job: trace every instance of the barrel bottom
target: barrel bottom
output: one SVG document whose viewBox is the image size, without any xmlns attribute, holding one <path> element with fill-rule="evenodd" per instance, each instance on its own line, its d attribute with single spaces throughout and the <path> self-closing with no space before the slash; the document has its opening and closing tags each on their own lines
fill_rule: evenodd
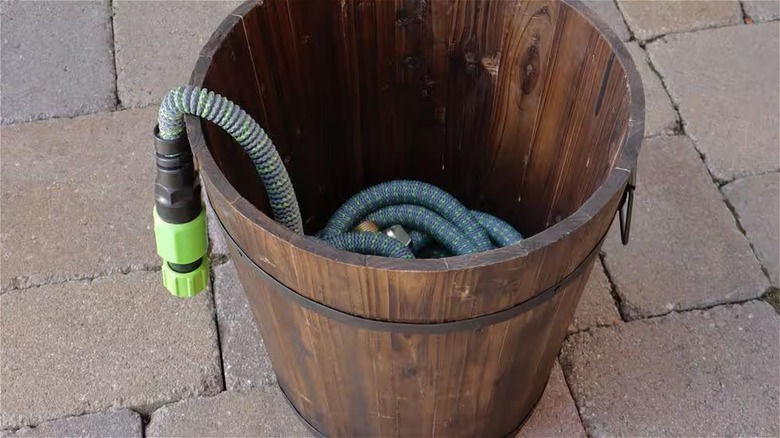
<svg viewBox="0 0 780 438">
<path fill-rule="evenodd" d="M 250 303 L 283 392 L 303 422 L 318 436 L 510 436 L 523 425 L 544 392 L 551 371 L 592 265 L 591 259 L 572 282 L 561 288 L 560 293 L 507 321 L 471 330 L 429 334 L 369 330 L 342 322 L 300 305 L 301 300 L 281 291 L 279 285 L 259 276 L 245 257 L 234 254 L 234 262 Z M 443 324 L 430 324 L 431 329 Z"/>
<path fill-rule="evenodd" d="M 285 400 L 305 427 L 317 438 L 326 438 L 327 436 L 313 425 L 295 405 L 286 392 L 283 385 L 279 384 L 279 387 L 283 395 Z M 508 433 L 502 436 L 502 438 L 511 438 L 516 436 L 535 412 L 549 382 L 549 376 L 544 386 L 545 390 L 541 391 L 532 404 L 527 414 L 523 418 L 517 426 Z"/>
</svg>

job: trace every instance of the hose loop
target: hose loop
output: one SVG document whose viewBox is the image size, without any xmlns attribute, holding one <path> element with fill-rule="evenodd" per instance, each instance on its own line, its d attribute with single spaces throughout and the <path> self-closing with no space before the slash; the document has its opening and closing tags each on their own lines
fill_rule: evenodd
<svg viewBox="0 0 780 438">
<path fill-rule="evenodd" d="M 412 258 L 435 241 L 441 244 L 449 255 L 469 254 L 517 243 L 523 238 L 511 225 L 486 213 L 469 210 L 448 193 L 432 185 L 420 181 L 398 180 L 378 184 L 368 188 L 353 196 L 338 209 L 317 236 L 331 245 L 344 250 L 389 257 Z M 163 99 L 158 116 L 159 135 L 162 140 L 173 140 L 184 134 L 184 114 L 194 115 L 213 122 L 229 133 L 244 150 L 253 163 L 265 187 L 275 220 L 297 234 L 304 234 L 300 210 L 292 183 L 275 146 L 261 126 L 246 112 L 230 100 L 212 91 L 191 85 L 172 89 Z M 382 233 L 354 232 L 352 227 L 366 220 L 371 220 L 383 228 L 398 225 L 406 227 L 412 240 L 410 248 Z M 433 252 L 442 254 L 440 249 Z"/>
</svg>

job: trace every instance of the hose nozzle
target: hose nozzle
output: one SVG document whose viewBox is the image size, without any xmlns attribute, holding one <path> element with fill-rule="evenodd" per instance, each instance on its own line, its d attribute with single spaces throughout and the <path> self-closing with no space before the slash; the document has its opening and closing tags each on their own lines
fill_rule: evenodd
<svg viewBox="0 0 780 438">
<path fill-rule="evenodd" d="M 190 297 L 196 295 L 208 286 L 209 276 L 209 267 L 207 255 L 208 244 L 205 211 L 201 200 L 200 189 L 194 168 L 192 154 L 187 140 L 185 136 L 171 140 L 160 139 L 157 126 L 154 132 L 157 172 L 155 188 L 154 228 L 158 255 L 163 259 L 162 273 L 164 287 L 176 297 Z"/>
</svg>

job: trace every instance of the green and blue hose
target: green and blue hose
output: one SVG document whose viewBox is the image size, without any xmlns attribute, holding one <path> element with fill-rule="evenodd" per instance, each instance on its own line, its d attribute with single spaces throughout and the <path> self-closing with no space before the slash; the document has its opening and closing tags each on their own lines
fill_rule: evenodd
<svg viewBox="0 0 780 438">
<path fill-rule="evenodd" d="M 523 238 L 511 225 L 487 213 L 469 210 L 448 193 L 432 185 L 417 181 L 398 180 L 382 183 L 368 188 L 353 196 L 337 210 L 316 237 L 335 247 L 349 251 L 395 258 L 413 258 L 434 240 L 450 255 L 470 254 L 517 243 Z M 223 96 L 196 86 L 186 86 L 172 89 L 163 101 L 159 113 L 159 137 L 164 140 L 172 140 L 184 135 L 184 114 L 190 114 L 211 121 L 229 133 L 246 152 L 253 163 L 267 191 L 274 219 L 295 233 L 304 234 L 300 211 L 290 178 L 277 151 L 269 137 L 256 121 L 237 105 Z M 368 219 L 382 228 L 400 224 L 407 229 L 412 240 L 410 247 L 382 233 L 354 232 L 354 226 Z"/>
</svg>

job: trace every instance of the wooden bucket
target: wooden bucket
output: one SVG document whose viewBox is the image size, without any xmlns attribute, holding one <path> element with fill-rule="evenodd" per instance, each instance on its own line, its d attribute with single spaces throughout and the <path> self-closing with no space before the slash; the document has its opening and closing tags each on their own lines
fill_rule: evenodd
<svg viewBox="0 0 780 438">
<path fill-rule="evenodd" d="M 644 106 L 642 85 L 629 55 L 617 37 L 585 7 L 574 1 L 315 0 L 246 2 L 225 19 L 204 48 L 190 80 L 235 100 L 267 129 L 293 178 L 308 235 L 317 232 L 339 205 L 361 189 L 380 182 L 401 178 L 427 181 L 448 191 L 471 208 L 487 211 L 514 224 L 527 238 L 521 244 L 478 254 L 441 259 L 399 260 L 344 252 L 303 236 L 295 235 L 270 219 L 265 191 L 248 158 L 230 138 L 214 126 L 188 116 L 187 129 L 204 185 L 231 247 L 232 256 L 284 394 L 312 429 L 329 436 L 502 436 L 516 431 L 540 398 L 603 239 L 631 182 L 643 133 Z"/>
</svg>

